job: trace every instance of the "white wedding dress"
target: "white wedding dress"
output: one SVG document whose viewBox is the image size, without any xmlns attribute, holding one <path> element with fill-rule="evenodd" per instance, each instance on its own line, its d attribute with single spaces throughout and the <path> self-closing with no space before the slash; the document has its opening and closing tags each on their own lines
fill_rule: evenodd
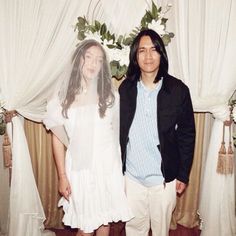
<svg viewBox="0 0 236 236">
<path fill-rule="evenodd" d="M 56 99 L 50 101 L 47 107 L 47 115 L 44 121 L 48 129 L 59 126 L 64 125 L 67 134 L 69 142 L 66 153 L 66 172 L 72 189 L 72 193 L 68 201 L 62 197 L 59 202 L 59 206 L 62 206 L 65 213 L 63 219 L 64 224 L 75 228 L 79 228 L 85 232 L 92 232 L 102 225 L 106 225 L 110 222 L 127 221 L 132 218 L 132 214 L 128 205 L 124 190 L 124 179 L 122 173 L 122 165 L 119 144 L 119 128 L 118 124 L 119 120 L 119 105 L 116 101 L 113 107 L 107 108 L 106 113 L 104 118 L 100 118 L 98 110 L 98 105 L 93 104 L 81 106 L 71 106 L 68 111 L 68 119 L 63 118 L 61 114 L 61 107 Z"/>
</svg>

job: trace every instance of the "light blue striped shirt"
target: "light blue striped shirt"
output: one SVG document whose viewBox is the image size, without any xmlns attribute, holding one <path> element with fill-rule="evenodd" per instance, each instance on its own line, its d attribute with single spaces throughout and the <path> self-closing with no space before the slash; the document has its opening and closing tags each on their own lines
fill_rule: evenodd
<svg viewBox="0 0 236 236">
<path fill-rule="evenodd" d="M 137 102 L 135 115 L 129 132 L 129 141 L 127 145 L 126 175 L 144 185 L 148 187 L 157 185 L 163 183 L 164 179 L 160 168 L 161 164 L 161 155 L 157 146 L 159 142 L 157 123 L 157 96 L 161 88 L 162 84 L 162 80 L 158 81 L 156 88 L 152 90 L 147 89 L 141 80 L 137 84 Z"/>
</svg>

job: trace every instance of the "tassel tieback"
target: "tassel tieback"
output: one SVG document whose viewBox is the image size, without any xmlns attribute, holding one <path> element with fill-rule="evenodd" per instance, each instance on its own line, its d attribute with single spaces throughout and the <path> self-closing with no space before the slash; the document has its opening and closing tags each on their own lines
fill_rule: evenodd
<svg viewBox="0 0 236 236">
<path fill-rule="evenodd" d="M 231 137 L 231 123 L 226 123 L 228 122 L 224 123 L 223 124 L 223 133 L 221 145 L 220 149 L 218 153 L 217 172 L 217 173 L 225 175 L 232 174 L 233 174 L 234 164 L 234 154 L 232 146 Z M 229 128 L 229 141 L 227 149 L 226 150 L 225 143 L 225 126 L 228 126 Z"/>
<path fill-rule="evenodd" d="M 3 136 L 3 142 L 2 146 L 3 156 L 3 162 L 5 167 L 7 168 L 11 168 L 12 166 L 12 152 L 10 139 L 5 129 L 5 132 Z M 5 111 L 4 114 L 4 119 L 5 123 L 9 123 L 12 122 L 12 118 L 16 116 L 17 114 L 16 110 L 11 110 L 13 111 Z"/>
<path fill-rule="evenodd" d="M 16 110 L 12 110 L 10 111 L 6 111 L 4 112 L 5 122 L 8 123 L 12 121 L 13 120 L 11 119 L 17 115 L 17 111 Z"/>
<path fill-rule="evenodd" d="M 12 166 L 12 154 L 11 145 L 9 137 L 7 133 L 5 133 L 3 137 L 3 143 L 2 147 L 3 151 L 4 166 L 7 168 L 11 168 Z"/>
</svg>

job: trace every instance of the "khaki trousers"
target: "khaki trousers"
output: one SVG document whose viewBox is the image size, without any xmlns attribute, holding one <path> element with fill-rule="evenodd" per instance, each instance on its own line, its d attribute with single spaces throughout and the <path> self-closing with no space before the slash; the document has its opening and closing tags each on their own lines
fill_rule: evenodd
<svg viewBox="0 0 236 236">
<path fill-rule="evenodd" d="M 126 193 L 128 200 L 130 206 L 135 217 L 128 222 L 126 222 L 126 236 L 147 236 L 151 227 L 152 232 L 152 236 L 169 236 L 169 229 L 172 213 L 175 207 L 176 203 L 176 182 L 175 180 L 169 183 L 167 183 L 165 188 L 163 184 L 151 187 L 146 187 L 133 180 L 126 176 L 125 178 L 126 186 Z"/>
</svg>

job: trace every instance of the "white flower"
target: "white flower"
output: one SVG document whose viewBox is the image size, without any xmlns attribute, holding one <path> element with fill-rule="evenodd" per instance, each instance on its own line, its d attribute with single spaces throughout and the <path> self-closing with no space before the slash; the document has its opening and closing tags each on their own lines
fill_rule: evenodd
<svg viewBox="0 0 236 236">
<path fill-rule="evenodd" d="M 122 50 L 115 48 L 109 49 L 111 48 L 107 48 L 107 52 L 109 56 L 109 58 L 112 62 L 113 60 L 115 61 L 119 61 L 119 62 L 121 66 L 123 65 L 127 65 L 128 67 L 129 59 L 129 54 L 130 48 L 128 46 L 124 46 Z"/>
<path fill-rule="evenodd" d="M 108 41 L 109 40 L 105 39 L 104 38 L 103 45 L 106 46 L 109 44 L 113 44 L 113 40 L 112 39 Z"/>
<path fill-rule="evenodd" d="M 160 19 L 156 21 L 155 20 L 151 20 L 153 21 L 149 24 L 148 23 L 148 28 L 151 29 L 152 29 L 158 33 L 159 35 L 163 35 L 165 34 L 164 25 L 161 24 L 161 20 Z"/>
<path fill-rule="evenodd" d="M 160 20 L 161 19 L 165 16 L 165 13 L 164 12 L 160 12 L 159 15 L 158 19 Z"/>
<path fill-rule="evenodd" d="M 101 36 L 97 31 L 94 33 L 93 33 L 90 31 L 85 33 L 86 37 L 86 39 L 93 39 L 101 43 L 102 42 L 101 37 Z"/>
<path fill-rule="evenodd" d="M 85 30 L 85 38 L 90 39 L 94 39 L 99 42 L 103 45 L 107 53 L 108 57 L 110 61 L 117 61 L 118 63 L 117 69 L 115 68 L 116 64 L 113 64 L 112 71 L 113 74 L 116 75 L 120 73 L 125 73 L 124 67 L 122 68 L 118 67 L 124 65 L 128 66 L 129 62 L 129 56 L 130 48 L 126 45 L 128 44 L 130 45 L 133 38 L 135 36 L 133 32 L 138 31 L 135 29 L 140 29 L 143 27 L 147 27 L 155 31 L 162 37 L 166 35 L 170 37 L 166 38 L 164 43 L 167 45 L 171 40 L 169 39 L 174 37 L 173 33 L 171 34 L 167 31 L 165 31 L 166 25 L 166 21 L 162 21 L 166 14 L 172 6 L 172 4 L 168 3 L 165 9 L 159 7 L 153 2 L 150 10 L 147 10 L 140 23 L 132 32 L 127 38 L 126 35 L 121 35 L 111 34 L 111 32 L 107 30 L 107 27 L 105 23 L 100 23 L 100 22 L 93 24 L 89 24 L 88 20 L 84 17 L 79 17 L 76 25 L 80 38 L 82 38 Z M 112 40 L 107 40 L 108 36 L 108 31 L 111 37 L 112 35 Z M 99 30 L 93 33 L 90 31 L 95 29 Z M 123 49 L 118 49 L 118 45 Z M 150 21 L 151 19 L 151 23 L 147 23 Z M 114 48 L 108 48 L 112 46 Z M 101 34 L 100 32 L 104 32 Z M 101 37 L 103 40 L 102 42 Z"/>
<path fill-rule="evenodd" d="M 129 59 L 130 47 L 128 46 L 124 46 L 122 50 L 122 52 L 120 60 L 120 64 L 123 65 L 127 65 L 127 67 L 129 63 Z"/>
<path fill-rule="evenodd" d="M 232 113 L 232 116 L 235 123 L 236 121 L 236 106 L 234 106 Z"/>
<path fill-rule="evenodd" d="M 120 61 L 120 56 L 122 52 L 122 50 L 115 48 L 108 48 L 107 52 L 108 51 L 109 58 L 111 61 L 115 60 L 116 61 Z"/>
<path fill-rule="evenodd" d="M 0 100 L 0 113 L 3 113 L 4 111 L 4 109 L 5 101 Z"/>
<path fill-rule="evenodd" d="M 3 107 L 5 103 L 5 102 L 0 100 L 0 107 Z"/>
</svg>

